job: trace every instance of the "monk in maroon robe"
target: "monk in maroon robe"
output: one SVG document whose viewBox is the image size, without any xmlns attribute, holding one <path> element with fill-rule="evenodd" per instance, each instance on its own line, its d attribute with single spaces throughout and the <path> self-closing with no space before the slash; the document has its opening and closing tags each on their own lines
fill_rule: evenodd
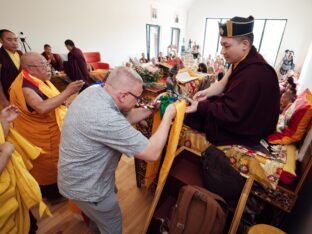
<svg viewBox="0 0 312 234">
<path fill-rule="evenodd" d="M 207 98 L 209 93 L 208 89 L 195 94 L 191 103 L 187 108 L 186 112 L 189 113 L 186 118 L 186 123 L 192 127 L 200 131 L 204 131 L 208 140 L 215 145 L 219 145 L 238 144 L 248 146 L 252 148 L 258 148 L 260 140 L 265 138 L 275 130 L 279 114 L 279 90 L 278 79 L 275 71 L 263 58 L 252 45 L 253 41 L 253 16 L 248 17 L 250 18 L 235 17 L 224 24 L 219 24 L 222 50 L 221 52 L 228 64 L 232 64 L 231 68 L 232 72 L 227 78 L 227 82 L 224 86 L 219 95 Z"/>
<path fill-rule="evenodd" d="M 12 32 L 8 30 L 4 29 L 0 31 L 0 43 L 3 45 L 0 49 L 0 106 L 1 108 L 5 107 L 9 105 L 9 95 L 8 91 L 12 83 L 20 72 L 20 59 L 22 52 L 18 50 L 18 44 L 16 35 Z"/>
<path fill-rule="evenodd" d="M 86 83 L 85 84 L 84 88 L 94 83 L 90 76 L 87 66 L 87 64 L 82 52 L 79 48 L 76 48 L 74 42 L 70 40 L 65 40 L 65 45 L 70 52 L 68 54 L 68 61 L 64 63 L 64 70 L 65 72 L 69 77 L 72 81 L 78 80 L 82 80 Z"/>
<path fill-rule="evenodd" d="M 44 46 L 44 52 L 40 55 L 43 55 L 46 59 L 56 71 L 63 71 L 63 63 L 61 58 L 59 54 L 52 53 L 52 50 L 50 45 L 46 44 Z"/>
</svg>

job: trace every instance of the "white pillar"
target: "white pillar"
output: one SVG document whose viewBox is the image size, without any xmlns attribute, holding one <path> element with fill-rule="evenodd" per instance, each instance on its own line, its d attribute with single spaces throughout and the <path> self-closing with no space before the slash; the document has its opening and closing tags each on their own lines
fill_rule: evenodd
<svg viewBox="0 0 312 234">
<path fill-rule="evenodd" d="M 312 42 L 311 42 L 303 65 L 299 80 L 298 81 L 300 85 L 299 88 L 298 92 L 299 94 L 305 90 L 307 88 L 309 88 L 312 92 Z"/>
</svg>

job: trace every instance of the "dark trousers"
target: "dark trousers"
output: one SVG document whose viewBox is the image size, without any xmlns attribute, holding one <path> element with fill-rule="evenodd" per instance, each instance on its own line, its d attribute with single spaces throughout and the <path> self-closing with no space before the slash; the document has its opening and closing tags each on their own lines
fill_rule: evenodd
<svg viewBox="0 0 312 234">
<path fill-rule="evenodd" d="M 32 211 L 29 211 L 30 221 L 30 227 L 29 234 L 35 234 L 37 229 L 38 229 L 37 222 L 36 218 L 35 218 L 31 212 Z"/>
<path fill-rule="evenodd" d="M 42 194 L 42 197 L 45 198 L 50 201 L 53 200 L 57 199 L 62 197 L 62 196 L 59 192 L 57 185 L 58 184 L 53 184 L 49 185 L 40 185 L 40 189 Z"/>
</svg>

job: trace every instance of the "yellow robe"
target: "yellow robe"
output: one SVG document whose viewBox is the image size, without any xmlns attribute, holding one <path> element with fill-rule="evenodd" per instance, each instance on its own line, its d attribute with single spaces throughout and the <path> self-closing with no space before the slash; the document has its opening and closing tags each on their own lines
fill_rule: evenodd
<svg viewBox="0 0 312 234">
<path fill-rule="evenodd" d="M 29 162 L 30 159 L 34 159 L 39 156 L 41 149 L 33 146 L 13 129 L 10 130 L 7 140 L 14 145 L 15 149 L 9 161 L 0 176 L 0 233 L 28 234 L 30 227 L 29 209 L 39 203 L 39 210 L 40 218 L 45 211 L 50 216 L 52 216 L 46 205 L 42 202 L 42 198 L 39 185 L 31 175 L 25 165 L 24 160 L 31 166 Z M 5 143 L 5 137 L 1 125 L 0 126 L 0 144 Z M 17 151 L 19 149 L 23 156 Z"/>
<path fill-rule="evenodd" d="M 22 71 L 11 86 L 10 93 L 10 99 L 11 103 L 17 106 L 22 112 L 14 122 L 14 128 L 32 144 L 42 148 L 43 152 L 37 159 L 32 162 L 33 167 L 30 171 L 40 185 L 46 185 L 55 184 L 57 181 L 57 166 L 59 154 L 60 131 L 67 108 L 62 105 L 49 113 L 42 115 L 39 114 L 35 111 L 32 112 L 28 109 L 22 89 L 23 80 L 26 79 L 25 71 Z M 51 98 L 60 94 L 50 81 L 44 82 L 26 73 L 28 78 L 27 79 L 36 84 L 41 92 L 49 98 Z"/>
</svg>

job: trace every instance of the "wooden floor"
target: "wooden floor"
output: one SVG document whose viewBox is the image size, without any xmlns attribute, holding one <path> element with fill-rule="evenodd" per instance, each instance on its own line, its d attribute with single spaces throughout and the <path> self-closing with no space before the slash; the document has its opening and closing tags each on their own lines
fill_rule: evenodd
<svg viewBox="0 0 312 234">
<path fill-rule="evenodd" d="M 123 227 L 123 233 L 128 234 L 138 234 L 142 232 L 143 227 L 147 213 L 153 197 L 151 193 L 142 188 L 140 189 L 136 187 L 135 171 L 134 166 L 134 159 L 122 156 L 116 172 L 116 182 L 118 189 L 118 193 L 119 203 L 122 211 Z M 86 226 L 79 215 L 74 214 L 68 209 L 67 200 L 56 205 L 48 204 L 53 213 L 53 217 L 49 217 L 45 216 L 38 221 L 38 234 L 43 234 L 47 233 L 52 234 L 87 234 L 96 233 Z M 37 210 L 33 210 L 34 215 L 37 217 Z"/>
</svg>

